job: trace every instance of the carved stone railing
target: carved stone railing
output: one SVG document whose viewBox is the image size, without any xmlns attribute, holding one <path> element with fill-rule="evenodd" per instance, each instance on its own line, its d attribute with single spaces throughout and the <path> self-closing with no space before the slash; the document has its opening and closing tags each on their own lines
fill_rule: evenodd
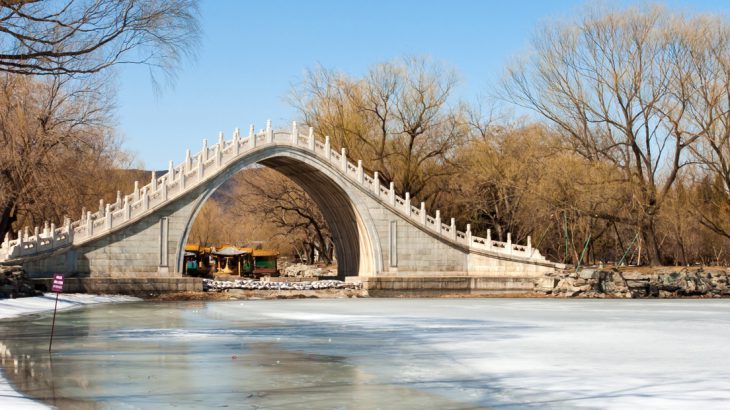
<svg viewBox="0 0 730 410">
<path fill-rule="evenodd" d="M 473 249 L 518 259 L 541 262 L 546 260 L 538 250 L 532 248 L 529 236 L 526 245 L 511 244 L 511 235 L 507 233 L 507 242 L 493 241 L 489 229 L 485 238 L 472 235 L 470 223 L 463 232 L 456 229 L 454 217 L 450 219 L 450 224 L 443 224 L 438 209 L 433 217 L 427 214 L 424 201 L 417 207 L 413 206 L 409 192 L 403 197 L 396 194 L 393 181 L 387 186 L 382 185 L 377 171 L 369 176 L 363 169 L 362 161 L 349 162 L 345 148 L 338 151 L 332 149 L 329 136 L 322 141 L 316 140 L 311 127 L 307 135 L 299 134 L 296 122 L 290 131 L 274 131 L 271 127 L 271 122 L 267 121 L 266 129 L 256 133 L 251 125 L 248 136 L 242 137 L 236 129 L 231 140 L 226 142 L 221 132 L 217 144 L 209 147 L 205 138 L 200 152 L 192 157 L 188 149 L 185 158 L 178 166 L 170 161 L 167 173 L 159 177 L 153 171 L 150 183 L 140 188 L 137 181 L 132 193 L 123 196 L 118 191 L 116 202 L 109 204 L 100 201 L 98 212 L 83 210 L 81 218 L 73 222 L 67 217 L 62 227 L 56 228 L 54 224 L 46 223 L 42 230 L 36 226 L 32 236 L 27 227 L 20 232 L 17 239 L 10 240 L 8 234 L 0 247 L 0 260 L 30 256 L 70 245 L 79 245 L 105 235 L 115 230 L 141 219 L 160 207 L 172 201 L 211 179 L 227 168 L 230 163 L 255 151 L 269 146 L 288 146 L 306 150 L 330 165 L 385 206 L 411 222 L 446 241 Z"/>
</svg>

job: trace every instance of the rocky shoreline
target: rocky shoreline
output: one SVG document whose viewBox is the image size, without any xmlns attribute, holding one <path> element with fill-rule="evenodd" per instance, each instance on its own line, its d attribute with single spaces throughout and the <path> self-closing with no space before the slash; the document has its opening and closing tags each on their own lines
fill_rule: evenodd
<svg viewBox="0 0 730 410">
<path fill-rule="evenodd" d="M 540 295 L 558 297 L 602 298 L 713 298 L 730 297 L 730 288 L 728 284 L 730 270 L 721 268 L 666 268 L 646 269 L 584 269 L 580 271 L 560 271 L 537 280 L 535 291 Z"/>
</svg>

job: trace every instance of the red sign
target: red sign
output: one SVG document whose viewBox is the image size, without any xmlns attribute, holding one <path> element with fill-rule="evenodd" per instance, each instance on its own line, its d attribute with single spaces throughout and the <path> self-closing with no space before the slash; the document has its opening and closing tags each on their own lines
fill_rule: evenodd
<svg viewBox="0 0 730 410">
<path fill-rule="evenodd" d="M 63 291 L 63 287 L 64 275 L 62 274 L 54 274 L 52 286 L 52 291 L 58 293 Z"/>
</svg>

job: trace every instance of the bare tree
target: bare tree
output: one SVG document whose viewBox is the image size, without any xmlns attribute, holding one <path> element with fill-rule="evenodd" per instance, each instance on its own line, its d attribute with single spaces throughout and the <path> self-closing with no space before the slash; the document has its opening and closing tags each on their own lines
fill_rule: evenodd
<svg viewBox="0 0 730 410">
<path fill-rule="evenodd" d="M 624 179 L 635 187 L 632 200 L 638 209 L 633 218 L 626 219 L 613 212 L 600 215 L 604 219 L 637 226 L 642 235 L 651 263 L 661 263 L 662 257 L 656 231 L 656 217 L 681 169 L 690 163 L 685 151 L 699 137 L 682 125 L 686 123 L 687 91 L 683 73 L 673 62 L 681 61 L 692 52 L 681 41 L 681 16 L 673 16 L 657 6 L 646 9 L 632 8 L 621 11 L 588 11 L 575 23 L 548 26 L 537 34 L 532 42 L 533 50 L 532 56 L 508 69 L 508 77 L 504 84 L 505 96 L 511 101 L 534 110 L 549 120 L 563 135 L 574 151 L 591 161 L 607 161 L 621 171 Z"/>
<path fill-rule="evenodd" d="M 0 4 L 0 71 L 22 74 L 49 75 L 87 74 L 98 72 L 116 64 L 125 63 L 141 63 L 160 68 L 169 73 L 173 72 L 183 56 L 191 52 L 198 38 L 197 0 L 77 0 L 43 1 L 3 0 Z"/>
</svg>

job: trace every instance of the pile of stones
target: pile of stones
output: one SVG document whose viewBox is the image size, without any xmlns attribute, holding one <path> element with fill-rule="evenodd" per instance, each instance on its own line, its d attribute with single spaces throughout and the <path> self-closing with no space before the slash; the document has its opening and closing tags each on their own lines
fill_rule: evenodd
<svg viewBox="0 0 730 410">
<path fill-rule="evenodd" d="M 693 297 L 730 297 L 730 288 L 728 284 L 730 273 L 729 269 L 713 268 L 663 268 L 651 272 L 633 271 L 629 269 L 624 271 L 597 269 L 584 269 L 578 272 L 572 271 L 564 271 L 553 273 L 537 281 L 536 291 L 542 294 L 560 297 L 615 298 L 645 298 L 649 297 L 662 298 Z"/>
<path fill-rule="evenodd" d="M 218 281 L 219 280 L 203 279 L 203 291 L 220 291 L 228 289 L 263 290 L 305 290 L 328 289 L 362 289 L 362 282 L 345 282 L 337 280 L 323 280 L 307 282 L 275 282 L 252 280 Z"/>
<path fill-rule="evenodd" d="M 42 292 L 36 290 L 33 283 L 27 276 L 21 266 L 4 266 L 0 265 L 0 298 L 13 298 L 42 295 Z"/>
<path fill-rule="evenodd" d="M 288 266 L 281 270 L 281 276 L 286 277 L 301 277 L 305 278 L 327 276 L 337 276 L 336 270 L 331 268 L 322 268 L 315 265 L 309 265 L 296 263 Z"/>
</svg>

